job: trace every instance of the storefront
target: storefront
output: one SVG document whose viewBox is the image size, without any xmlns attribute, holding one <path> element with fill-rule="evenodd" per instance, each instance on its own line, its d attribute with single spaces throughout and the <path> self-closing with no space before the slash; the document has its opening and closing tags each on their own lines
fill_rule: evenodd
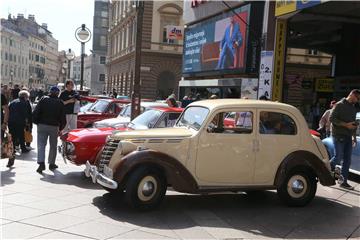
<svg viewBox="0 0 360 240">
<path fill-rule="evenodd" d="M 352 1 L 282 1 L 276 1 L 274 14 L 276 19 L 274 66 L 272 80 L 272 99 L 289 103 L 299 108 L 304 114 L 311 126 L 316 127 L 319 116 L 329 107 L 330 101 L 340 99 L 348 94 L 351 89 L 360 87 L 360 32 L 356 30 L 360 28 L 360 2 Z M 290 61 L 289 49 L 303 49 L 308 51 L 303 55 L 304 59 L 297 64 Z M 330 56 L 330 60 L 325 64 L 324 59 Z M 279 28 L 284 29 L 279 36 Z"/>
<path fill-rule="evenodd" d="M 194 98 L 208 98 L 214 94 L 221 98 L 257 98 L 259 58 L 261 47 L 261 32 L 264 3 L 260 2 L 253 2 L 249 3 L 232 1 L 224 3 L 219 1 L 198 1 L 192 2 L 188 1 L 184 1 L 184 20 L 186 25 L 184 37 L 182 79 L 179 83 L 179 98 L 186 96 Z"/>
</svg>

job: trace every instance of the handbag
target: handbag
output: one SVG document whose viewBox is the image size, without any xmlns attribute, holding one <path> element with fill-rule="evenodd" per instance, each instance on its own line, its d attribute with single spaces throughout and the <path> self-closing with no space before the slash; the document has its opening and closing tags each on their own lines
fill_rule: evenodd
<svg viewBox="0 0 360 240">
<path fill-rule="evenodd" d="M 13 157 L 14 148 L 12 140 L 12 137 L 10 133 L 9 133 L 7 129 L 4 133 L 4 138 L 2 139 L 1 146 L 1 158 L 9 158 Z"/>
<path fill-rule="evenodd" d="M 33 137 L 31 131 L 29 131 L 25 129 L 24 132 L 24 136 L 26 144 L 27 143 L 31 143 L 33 141 Z"/>
</svg>

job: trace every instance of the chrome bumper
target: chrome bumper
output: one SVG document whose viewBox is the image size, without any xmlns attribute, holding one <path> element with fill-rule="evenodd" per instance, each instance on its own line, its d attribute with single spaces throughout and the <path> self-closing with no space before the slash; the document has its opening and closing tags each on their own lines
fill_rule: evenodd
<svg viewBox="0 0 360 240">
<path fill-rule="evenodd" d="M 105 176 L 101 173 L 98 172 L 97 167 L 90 164 L 88 160 L 86 163 L 85 173 L 86 177 L 91 177 L 93 183 L 98 183 L 103 186 L 112 189 L 117 189 L 118 185 L 117 182 Z"/>
</svg>

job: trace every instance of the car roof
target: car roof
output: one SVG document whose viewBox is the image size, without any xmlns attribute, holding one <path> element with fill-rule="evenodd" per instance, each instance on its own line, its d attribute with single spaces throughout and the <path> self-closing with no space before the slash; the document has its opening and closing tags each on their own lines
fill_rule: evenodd
<svg viewBox="0 0 360 240">
<path fill-rule="evenodd" d="M 188 107 L 191 106 L 201 106 L 209 108 L 210 110 L 220 108 L 246 106 L 246 107 L 269 108 L 277 108 L 281 109 L 294 110 L 298 111 L 296 108 L 290 105 L 282 103 L 271 101 L 260 100 L 242 99 L 211 99 L 209 100 L 202 100 L 194 102 L 188 105 Z"/>
<path fill-rule="evenodd" d="M 183 112 L 184 109 L 182 108 L 169 107 L 165 107 L 155 106 L 156 107 L 152 107 L 152 109 L 161 110 L 159 111 L 168 112 L 179 112 L 179 113 Z"/>
</svg>

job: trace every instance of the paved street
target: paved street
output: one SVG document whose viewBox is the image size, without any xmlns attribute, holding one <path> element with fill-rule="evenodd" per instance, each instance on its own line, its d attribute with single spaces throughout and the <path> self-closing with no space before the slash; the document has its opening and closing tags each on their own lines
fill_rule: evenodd
<svg viewBox="0 0 360 240">
<path fill-rule="evenodd" d="M 257 196 L 251 196 L 244 194 L 223 194 L 202 196 L 180 194 L 169 191 L 165 201 L 161 208 L 157 210 L 143 213 L 128 209 L 121 198 L 112 196 L 101 188 L 91 183 L 83 174 L 83 167 L 63 163 L 62 159 L 58 156 L 59 169 L 53 172 L 46 170 L 43 175 L 36 173 L 36 150 L 30 153 L 19 157 L 12 169 L 6 169 L 6 159 L 1 160 L 1 230 L 2 238 L 69 239 L 85 238 L 96 239 L 246 239 L 269 238 L 324 239 L 335 239 L 360 238 L 360 185 L 356 183 L 356 190 L 351 192 L 345 191 L 336 187 L 323 187 L 319 185 L 317 195 L 313 202 L 309 206 L 302 208 L 290 208 L 281 204 L 277 197 L 275 192 L 269 191 Z"/>
</svg>

